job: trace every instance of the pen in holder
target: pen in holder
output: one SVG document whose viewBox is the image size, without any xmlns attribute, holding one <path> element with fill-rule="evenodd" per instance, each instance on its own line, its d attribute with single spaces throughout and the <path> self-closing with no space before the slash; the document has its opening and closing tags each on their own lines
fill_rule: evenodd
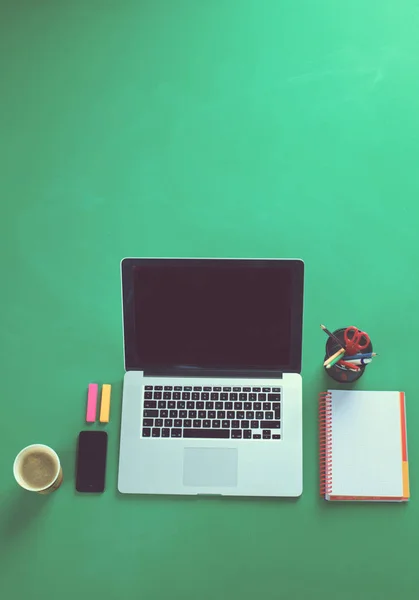
<svg viewBox="0 0 419 600">
<path fill-rule="evenodd" d="M 324 367 L 327 374 L 335 380 L 342 383 L 351 383 L 359 379 L 363 374 L 367 365 L 363 364 L 359 365 L 359 370 L 352 370 L 343 365 L 339 365 L 337 362 L 329 368 Z M 340 350 L 341 347 L 345 347 L 345 331 L 349 328 L 342 328 L 332 332 L 334 337 L 341 342 L 342 346 L 341 346 L 330 336 L 326 342 L 325 361 L 330 357 Z M 373 347 L 371 341 L 370 341 L 367 347 L 363 349 L 363 353 L 373 353 Z"/>
</svg>

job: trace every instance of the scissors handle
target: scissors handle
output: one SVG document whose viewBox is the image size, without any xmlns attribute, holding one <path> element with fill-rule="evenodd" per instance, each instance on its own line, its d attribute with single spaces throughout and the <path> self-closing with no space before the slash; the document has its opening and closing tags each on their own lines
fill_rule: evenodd
<svg viewBox="0 0 419 600">
<path fill-rule="evenodd" d="M 364 332 L 361 332 L 361 334 L 358 343 L 358 347 L 361 351 L 366 349 L 369 345 L 370 343 L 370 339 L 368 335 Z M 364 341 L 361 340 L 364 338 Z"/>
<path fill-rule="evenodd" d="M 366 349 L 370 343 L 370 339 L 367 333 L 356 328 L 351 326 L 345 330 L 344 335 L 345 344 L 347 352 L 359 352 Z"/>
<path fill-rule="evenodd" d="M 355 327 L 351 326 L 351 327 L 346 328 L 344 332 L 344 337 L 345 345 L 348 346 L 354 346 L 356 343 L 358 335 L 358 329 Z"/>
</svg>

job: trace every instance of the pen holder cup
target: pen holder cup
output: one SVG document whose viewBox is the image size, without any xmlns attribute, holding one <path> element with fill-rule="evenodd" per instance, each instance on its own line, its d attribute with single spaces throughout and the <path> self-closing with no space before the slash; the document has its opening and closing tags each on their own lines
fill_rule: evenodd
<svg viewBox="0 0 419 600">
<path fill-rule="evenodd" d="M 332 367 L 328 369 L 324 367 L 328 375 L 335 380 L 341 383 L 352 383 L 359 379 L 363 374 L 367 365 L 360 365 L 360 371 L 353 371 L 336 363 Z M 333 338 L 329 337 L 326 346 L 326 351 L 325 360 L 337 352 L 340 348 Z M 333 333 L 342 343 L 344 346 L 344 333 L 347 328 L 343 328 L 333 331 Z M 373 347 L 371 341 L 369 345 L 363 352 L 366 353 L 373 352 Z"/>
</svg>

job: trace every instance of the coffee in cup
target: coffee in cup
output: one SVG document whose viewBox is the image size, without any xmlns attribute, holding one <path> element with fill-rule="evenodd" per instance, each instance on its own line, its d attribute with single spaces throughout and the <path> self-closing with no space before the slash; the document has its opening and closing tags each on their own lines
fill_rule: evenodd
<svg viewBox="0 0 419 600">
<path fill-rule="evenodd" d="M 63 479 L 61 464 L 58 455 L 50 447 L 40 444 L 35 444 L 26 447 L 18 454 L 14 462 L 13 471 L 17 483 L 26 490 L 36 492 L 42 494 L 48 494 L 59 488 Z"/>
</svg>

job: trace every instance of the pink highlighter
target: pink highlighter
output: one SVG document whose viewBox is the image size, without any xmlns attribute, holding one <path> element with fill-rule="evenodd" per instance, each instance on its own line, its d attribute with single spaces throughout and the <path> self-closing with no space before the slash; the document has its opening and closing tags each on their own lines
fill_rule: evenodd
<svg viewBox="0 0 419 600">
<path fill-rule="evenodd" d="M 87 409 L 86 414 L 86 422 L 90 423 L 96 421 L 97 406 L 98 384 L 92 383 L 88 385 Z"/>
</svg>

